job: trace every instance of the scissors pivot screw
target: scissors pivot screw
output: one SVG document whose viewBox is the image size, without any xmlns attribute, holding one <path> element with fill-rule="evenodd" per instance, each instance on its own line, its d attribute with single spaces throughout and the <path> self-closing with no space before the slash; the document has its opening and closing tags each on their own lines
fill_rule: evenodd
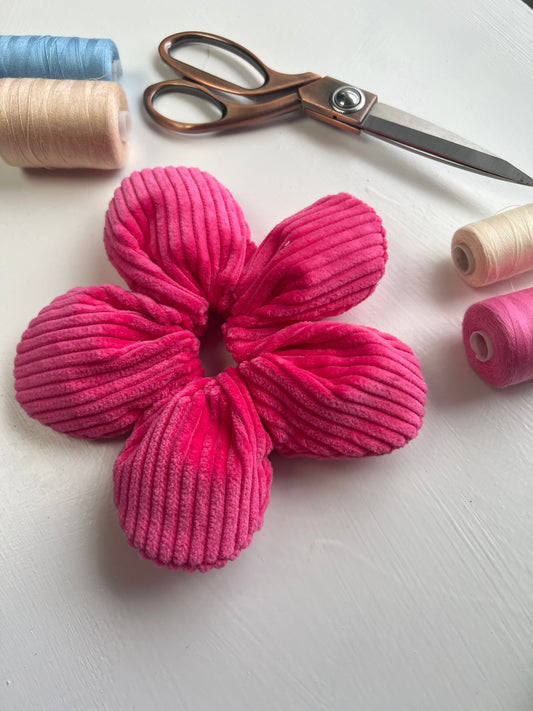
<svg viewBox="0 0 533 711">
<path fill-rule="evenodd" d="M 361 91 L 351 86 L 342 86 L 333 92 L 330 98 L 330 103 L 333 109 L 342 113 L 351 113 L 360 110 L 365 104 L 365 98 Z"/>
</svg>

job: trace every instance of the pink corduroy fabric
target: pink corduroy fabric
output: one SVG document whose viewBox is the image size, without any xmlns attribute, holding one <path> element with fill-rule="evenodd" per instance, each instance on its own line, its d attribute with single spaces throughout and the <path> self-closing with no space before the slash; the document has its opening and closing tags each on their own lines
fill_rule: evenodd
<svg viewBox="0 0 533 711">
<path fill-rule="evenodd" d="M 276 226 L 259 246 L 255 245 L 238 204 L 221 184 L 201 170 L 169 167 L 132 173 L 116 191 L 106 216 L 105 243 L 108 256 L 132 291 L 109 285 L 73 289 L 44 308 L 30 324 L 18 346 L 14 369 L 17 399 L 29 415 L 59 431 L 85 438 L 113 437 L 130 433 L 114 467 L 115 500 L 121 525 L 133 547 L 160 566 L 206 571 L 236 558 L 262 524 L 273 473 L 268 457 L 273 447 L 288 456 L 355 457 L 387 454 L 415 437 L 423 420 L 426 388 L 418 362 L 409 347 L 394 337 L 364 326 L 321 320 L 354 307 L 372 292 L 383 273 L 386 259 L 386 242 L 381 220 L 370 207 L 346 193 L 325 197 Z M 199 337 L 205 327 L 210 307 L 226 318 L 222 329 L 227 347 L 238 366 L 206 379 L 198 355 Z"/>
</svg>

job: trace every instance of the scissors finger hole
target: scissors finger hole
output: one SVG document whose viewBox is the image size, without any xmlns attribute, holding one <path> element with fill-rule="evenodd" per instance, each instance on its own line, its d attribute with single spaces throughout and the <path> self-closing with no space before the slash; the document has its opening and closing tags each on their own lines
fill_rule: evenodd
<svg viewBox="0 0 533 711">
<path fill-rule="evenodd" d="M 217 121 L 225 114 L 224 106 L 206 94 L 191 91 L 187 91 L 180 87 L 158 92 L 153 98 L 152 104 L 157 112 L 171 121 L 187 124 L 199 124 Z"/>
<path fill-rule="evenodd" d="M 220 45 L 209 44 L 201 42 L 190 42 L 171 47 L 169 53 L 172 58 L 208 73 L 213 76 L 235 85 L 241 88 L 251 90 L 259 88 L 265 84 L 266 76 L 260 65 L 256 64 L 252 57 L 239 51 L 231 45 L 227 47 Z"/>
</svg>

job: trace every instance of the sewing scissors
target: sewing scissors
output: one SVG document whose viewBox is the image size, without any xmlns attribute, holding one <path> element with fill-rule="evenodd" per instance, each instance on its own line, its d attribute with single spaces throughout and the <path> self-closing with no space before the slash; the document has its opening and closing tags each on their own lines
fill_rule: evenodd
<svg viewBox="0 0 533 711">
<path fill-rule="evenodd" d="M 437 126 L 378 101 L 376 94 L 329 77 L 321 77 L 315 73 L 285 74 L 271 69 L 246 48 L 232 41 L 216 35 L 202 32 L 181 32 L 165 38 L 159 45 L 159 53 L 163 61 L 181 75 L 180 79 L 162 81 L 148 87 L 144 93 L 144 103 L 149 114 L 158 124 L 173 131 L 188 134 L 216 131 L 241 127 L 288 113 L 301 110 L 314 118 L 339 128 L 358 134 L 363 131 L 396 145 L 446 163 L 491 177 L 533 187 L 533 179 L 506 161 Z M 188 44 L 199 44 L 222 49 L 242 59 L 258 72 L 264 82 L 254 89 L 245 88 L 179 60 L 171 55 L 171 51 Z M 221 116 L 217 120 L 201 123 L 187 123 L 173 120 L 165 116 L 154 107 L 154 101 L 159 95 L 170 92 L 182 93 L 200 97 L 216 108 Z M 235 95 L 239 100 L 232 101 L 227 95 Z"/>
</svg>

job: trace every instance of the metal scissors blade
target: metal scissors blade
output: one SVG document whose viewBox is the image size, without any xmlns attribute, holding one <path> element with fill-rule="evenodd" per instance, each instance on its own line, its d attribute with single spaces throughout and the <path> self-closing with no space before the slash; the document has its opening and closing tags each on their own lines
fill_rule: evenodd
<svg viewBox="0 0 533 711">
<path fill-rule="evenodd" d="M 179 73 L 182 78 L 160 82 L 147 88 L 144 93 L 144 102 L 147 110 L 154 120 L 165 128 L 182 133 L 199 133 L 236 128 L 294 111 L 301 110 L 319 120 L 357 134 L 363 131 L 401 147 L 473 172 L 523 185 L 533 186 L 533 179 L 506 161 L 435 125 L 379 102 L 375 94 L 329 77 L 321 77 L 315 73 L 285 74 L 271 69 L 245 47 L 219 36 L 200 32 L 182 32 L 167 37 L 159 44 L 159 52 L 163 61 Z M 173 49 L 188 44 L 200 44 L 218 48 L 237 56 L 253 67 L 262 79 L 261 85 L 252 89 L 243 87 L 179 60 L 170 54 Z M 187 123 L 173 120 L 160 113 L 154 106 L 155 98 L 168 91 L 194 95 L 208 102 L 218 110 L 220 117 L 216 120 L 203 123 Z M 240 97 L 240 101 L 230 99 L 231 95 Z"/>
<path fill-rule="evenodd" d="M 377 102 L 362 124 L 360 129 L 384 140 L 443 162 L 478 173 L 524 185 L 533 186 L 533 179 L 508 162 L 461 138 L 431 123 L 390 106 Z"/>
</svg>

